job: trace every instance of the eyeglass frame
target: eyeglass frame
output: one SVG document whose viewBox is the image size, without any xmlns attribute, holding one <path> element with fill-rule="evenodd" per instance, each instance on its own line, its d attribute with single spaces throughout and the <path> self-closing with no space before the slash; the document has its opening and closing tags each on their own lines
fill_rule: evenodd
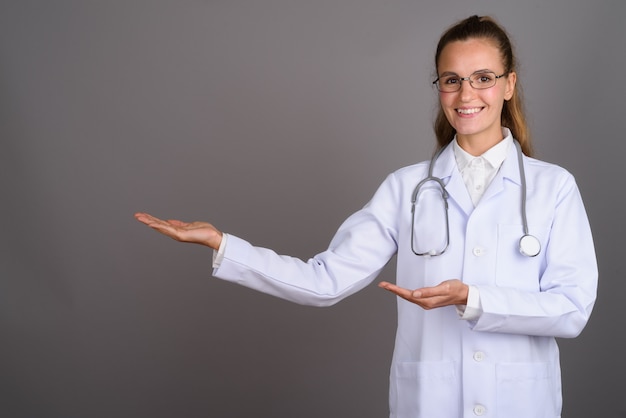
<svg viewBox="0 0 626 418">
<path fill-rule="evenodd" d="M 488 89 L 494 87 L 499 79 L 511 73 L 511 70 L 509 70 L 500 75 L 498 75 L 493 71 L 490 70 L 488 71 L 479 70 L 471 74 L 467 77 L 455 77 L 459 81 L 457 90 L 445 91 L 441 90 L 439 82 L 442 76 L 438 76 L 432 83 L 437 89 L 440 93 L 454 93 L 460 91 L 463 81 L 468 81 L 470 85 L 473 89 L 482 90 Z M 473 83 L 471 77 L 477 75 L 482 74 L 494 74 L 494 81 L 493 85 L 486 87 L 475 87 Z"/>
</svg>

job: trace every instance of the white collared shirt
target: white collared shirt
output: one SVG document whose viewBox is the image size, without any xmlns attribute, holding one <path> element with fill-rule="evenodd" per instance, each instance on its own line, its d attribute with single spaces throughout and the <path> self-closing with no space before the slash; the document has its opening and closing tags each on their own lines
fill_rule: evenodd
<svg viewBox="0 0 626 418">
<path fill-rule="evenodd" d="M 513 139 L 509 130 L 505 128 L 503 133 L 506 137 L 480 156 L 473 156 L 461 148 L 456 139 L 453 140 L 454 154 L 457 165 L 475 207 L 478 202 L 493 179 L 506 157 L 513 142 Z"/>
</svg>

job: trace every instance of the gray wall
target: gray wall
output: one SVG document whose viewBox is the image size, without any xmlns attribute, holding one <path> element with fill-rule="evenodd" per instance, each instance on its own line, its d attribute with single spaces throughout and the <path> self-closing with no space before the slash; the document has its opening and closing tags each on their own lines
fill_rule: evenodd
<svg viewBox="0 0 626 418">
<path fill-rule="evenodd" d="M 625 34 L 626 3 L 621 0 L 579 1 L 355 0 L 190 0 L 152 1 L 4 0 L 0 5 L 0 217 L 0 415 L 6 417 L 381 417 L 387 414 L 388 373 L 396 321 L 394 297 L 372 286 L 329 309 L 302 307 L 210 278 L 211 253 L 200 246 L 182 245 L 159 236 L 132 219 L 134 211 L 149 211 L 159 216 L 206 220 L 254 242 L 304 259 L 323 249 L 342 220 L 365 203 L 388 171 L 427 158 L 433 147 L 431 123 L 437 95 L 430 88 L 435 43 L 445 27 L 470 14 L 492 14 L 508 28 L 517 44 L 530 119 L 540 158 L 565 166 L 577 176 L 595 234 L 601 274 L 599 301 L 588 327 L 578 339 L 561 341 L 565 400 L 564 417 L 626 417 L 624 385 L 626 342 L 624 335 L 624 187 Z M 393 280 L 393 265 L 381 277 Z"/>
</svg>

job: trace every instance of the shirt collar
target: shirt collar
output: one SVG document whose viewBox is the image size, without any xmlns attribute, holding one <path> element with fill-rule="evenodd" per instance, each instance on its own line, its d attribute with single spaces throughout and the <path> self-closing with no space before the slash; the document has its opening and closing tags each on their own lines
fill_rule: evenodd
<svg viewBox="0 0 626 418">
<path fill-rule="evenodd" d="M 502 130 L 504 137 L 503 139 L 480 156 L 476 157 L 468 153 L 459 146 L 456 137 L 454 138 L 453 143 L 454 154 L 459 171 L 463 171 L 471 162 L 473 160 L 477 158 L 481 158 L 495 169 L 499 168 L 508 154 L 510 148 L 513 144 L 513 140 L 512 135 L 509 129 L 503 127 Z"/>
</svg>

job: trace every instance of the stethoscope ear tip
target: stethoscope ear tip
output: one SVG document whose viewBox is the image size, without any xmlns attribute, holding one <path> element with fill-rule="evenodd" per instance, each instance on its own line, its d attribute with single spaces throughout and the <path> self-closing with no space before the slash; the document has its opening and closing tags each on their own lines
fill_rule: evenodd
<svg viewBox="0 0 626 418">
<path fill-rule="evenodd" d="M 532 235 L 527 234 L 522 236 L 519 242 L 519 247 L 520 253 L 526 256 L 531 257 L 535 257 L 540 253 L 541 249 L 541 245 L 539 241 L 536 237 Z"/>
</svg>

